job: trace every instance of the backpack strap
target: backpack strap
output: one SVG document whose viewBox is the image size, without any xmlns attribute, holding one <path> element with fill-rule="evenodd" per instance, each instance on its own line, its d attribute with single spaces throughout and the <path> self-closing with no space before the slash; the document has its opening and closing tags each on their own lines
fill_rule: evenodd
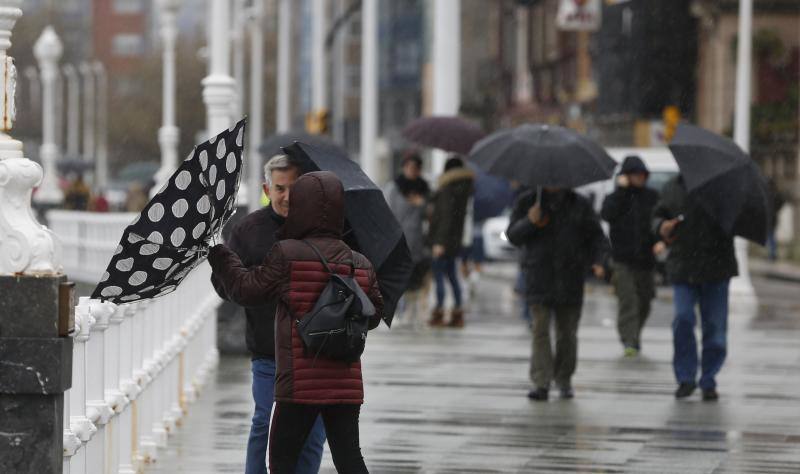
<svg viewBox="0 0 800 474">
<path fill-rule="evenodd" d="M 301 240 L 306 244 L 312 249 L 319 259 L 329 274 L 334 274 L 327 260 L 322 254 L 318 248 L 310 242 L 306 240 Z M 355 275 L 354 261 L 355 259 L 354 255 L 351 249 L 351 260 L 350 264 L 351 272 L 351 278 Z"/>
</svg>

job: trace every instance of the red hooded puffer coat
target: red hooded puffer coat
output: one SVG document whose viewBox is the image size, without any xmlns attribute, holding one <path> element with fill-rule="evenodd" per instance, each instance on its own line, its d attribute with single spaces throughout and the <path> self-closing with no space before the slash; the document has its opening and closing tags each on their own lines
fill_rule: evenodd
<svg viewBox="0 0 800 474">
<path fill-rule="evenodd" d="M 314 244 L 326 258 L 334 272 L 349 276 L 353 262 L 357 281 L 376 307 L 376 314 L 369 327 L 376 328 L 382 315 L 383 305 L 376 276 L 371 264 L 363 255 L 353 251 L 341 240 L 344 224 L 344 195 L 341 183 L 331 172 L 314 172 L 302 176 L 293 186 L 290 211 L 283 230 L 282 240 L 273 247 L 263 264 L 255 267 L 245 268 L 236 254 L 223 246 L 215 246 L 209 255 L 209 261 L 214 272 L 222 283 L 229 298 L 242 305 L 262 304 L 272 298 L 280 298 L 275 321 L 276 359 L 277 365 L 275 401 L 308 404 L 362 404 L 364 396 L 360 362 L 352 363 L 319 357 L 314 361 L 314 354 L 306 354 L 294 322 L 312 308 L 330 276 L 312 249 L 300 240 L 307 240 Z"/>
</svg>

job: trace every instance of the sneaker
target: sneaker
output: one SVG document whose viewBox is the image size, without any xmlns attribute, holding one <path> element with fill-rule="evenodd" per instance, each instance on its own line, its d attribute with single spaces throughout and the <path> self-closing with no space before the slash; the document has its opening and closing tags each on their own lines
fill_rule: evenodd
<svg viewBox="0 0 800 474">
<path fill-rule="evenodd" d="M 528 399 L 536 401 L 547 401 L 549 397 L 549 390 L 545 388 L 538 388 L 528 392 Z"/>
<path fill-rule="evenodd" d="M 692 395 L 696 388 L 696 383 L 680 383 L 678 388 L 675 393 L 675 399 L 684 399 Z"/>
<path fill-rule="evenodd" d="M 628 346 L 630 347 L 624 347 L 624 357 L 628 358 L 632 358 L 638 356 L 639 352 L 637 348 Z"/>
<path fill-rule="evenodd" d="M 566 400 L 573 399 L 575 395 L 574 391 L 571 387 L 567 387 L 565 388 L 561 388 L 560 391 L 560 397 L 562 400 Z"/>
<path fill-rule="evenodd" d="M 702 397 L 703 401 L 716 401 L 719 399 L 719 395 L 715 388 L 711 388 L 713 389 L 704 389 L 702 392 Z"/>
</svg>

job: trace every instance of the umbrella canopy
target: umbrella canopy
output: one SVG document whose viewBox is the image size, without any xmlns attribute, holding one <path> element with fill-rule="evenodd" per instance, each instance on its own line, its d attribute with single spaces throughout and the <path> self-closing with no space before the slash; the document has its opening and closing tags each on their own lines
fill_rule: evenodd
<svg viewBox="0 0 800 474">
<path fill-rule="evenodd" d="M 766 241 L 770 226 L 771 213 L 768 187 L 765 179 L 756 165 L 744 151 L 729 139 L 695 126 L 680 124 L 669 147 L 676 160 L 689 193 L 717 221 L 724 231 L 732 235 L 738 235 L 763 245 Z"/>
<path fill-rule="evenodd" d="M 467 154 L 475 143 L 484 137 L 485 133 L 479 125 L 463 118 L 454 116 L 430 116 L 416 119 L 409 123 L 401 133 L 405 138 L 417 144 L 440 149 L 461 154 Z"/>
<path fill-rule="evenodd" d="M 530 186 L 545 186 L 573 188 L 610 178 L 613 174 L 616 163 L 603 148 L 591 140 L 572 130 L 558 126 L 525 124 L 516 128 L 497 132 L 483 139 L 474 146 L 469 157 L 475 163 L 485 172 Z"/>
<path fill-rule="evenodd" d="M 244 119 L 230 129 L 197 146 L 131 224 L 125 229 L 120 243 L 92 297 L 120 304 L 161 296 L 175 290 L 184 277 L 205 259 L 210 242 L 233 214 L 242 165 L 245 124 Z"/>
<path fill-rule="evenodd" d="M 296 132 L 289 132 L 270 136 L 264 139 L 259 147 L 259 151 L 264 159 L 268 159 L 274 155 L 283 153 L 283 148 L 290 146 L 296 142 L 301 142 L 312 146 L 319 149 L 328 149 L 333 150 L 338 154 L 347 156 L 347 152 L 339 145 L 330 139 L 322 135 L 315 135 L 300 131 Z"/>
<path fill-rule="evenodd" d="M 285 152 L 297 162 L 304 173 L 312 171 L 331 171 L 342 181 L 345 192 L 345 212 L 347 232 L 345 241 L 368 258 L 375 268 L 384 302 L 384 321 L 390 326 L 398 300 L 404 292 L 413 267 L 411 257 L 402 229 L 390 209 L 379 187 L 372 182 L 356 163 L 343 154 L 337 153 L 329 149 L 321 149 L 308 144 L 298 142 L 284 148 Z"/>
</svg>

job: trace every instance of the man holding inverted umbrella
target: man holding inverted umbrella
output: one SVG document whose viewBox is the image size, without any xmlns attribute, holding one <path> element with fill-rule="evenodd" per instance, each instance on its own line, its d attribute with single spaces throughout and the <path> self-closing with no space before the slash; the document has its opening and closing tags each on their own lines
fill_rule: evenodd
<svg viewBox="0 0 800 474">
<path fill-rule="evenodd" d="M 670 247 L 667 268 L 668 275 L 674 286 L 673 367 L 679 385 L 675 395 L 679 400 L 690 396 L 697 387 L 698 356 L 694 330 L 696 323 L 695 306 L 699 305 L 703 334 L 699 384 L 705 401 L 718 400 L 715 377 L 721 368 L 727 353 L 726 333 L 727 329 L 729 280 L 737 274 L 733 236 L 738 235 L 764 245 L 770 225 L 770 212 L 766 181 L 748 155 L 730 140 L 694 126 L 680 125 L 670 146 L 682 174 L 666 185 L 654 212 L 653 228 Z"/>
<path fill-rule="evenodd" d="M 477 143 L 469 157 L 486 172 L 518 181 L 533 188 L 519 197 L 511 217 L 507 235 L 511 243 L 522 248 L 522 265 L 526 271 L 526 297 L 532 313 L 533 339 L 530 375 L 534 388 L 527 394 L 531 400 L 544 401 L 548 399 L 551 382 L 555 381 L 563 400 L 574 397 L 571 381 L 577 362 L 577 331 L 582 309 L 584 278 L 590 267 L 599 278 L 604 274 L 602 263 L 606 257 L 608 244 L 597 217 L 589 201 L 575 193 L 572 188 L 611 177 L 615 163 L 600 146 L 571 130 L 547 125 L 524 125 L 515 129 L 498 132 Z M 556 322 L 556 346 L 554 355 L 550 341 L 551 318 Z"/>
</svg>

